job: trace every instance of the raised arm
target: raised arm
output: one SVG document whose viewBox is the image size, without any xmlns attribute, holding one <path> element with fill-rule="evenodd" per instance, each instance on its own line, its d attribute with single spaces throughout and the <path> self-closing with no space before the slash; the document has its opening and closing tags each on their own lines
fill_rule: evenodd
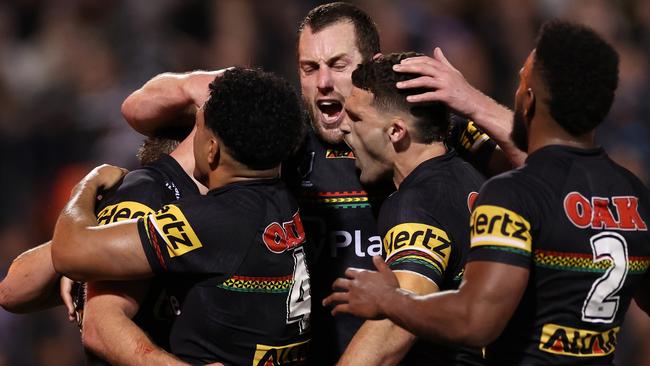
<svg viewBox="0 0 650 366">
<path fill-rule="evenodd" d="M 5 278 L 0 283 L 0 304 L 5 310 L 16 313 L 26 313 L 45 309 L 62 303 L 59 293 L 59 281 L 61 277 L 55 270 L 52 263 L 51 250 L 51 241 L 20 254 L 12 263 Z"/>
<path fill-rule="evenodd" d="M 467 82 L 462 74 L 449 63 L 440 48 L 436 48 L 432 57 L 425 56 L 409 58 L 394 66 L 396 72 L 410 73 L 419 75 L 410 80 L 398 83 L 397 87 L 402 89 L 419 88 L 430 89 L 431 91 L 407 97 L 408 101 L 414 103 L 423 103 L 437 101 L 445 103 L 455 112 L 472 120 L 496 142 L 502 151 L 497 151 L 493 156 L 490 162 L 490 170 L 495 171 L 503 170 L 504 160 L 506 159 L 515 167 L 523 164 L 527 154 L 516 148 L 510 138 L 513 122 L 513 112 L 479 91 Z"/>
<path fill-rule="evenodd" d="M 59 217 L 52 242 L 52 260 L 55 270 L 73 279 L 83 281 L 117 279 L 133 279 L 151 276 L 152 272 L 141 244 L 136 221 L 132 220 L 97 227 L 94 209 L 98 189 L 112 187 L 126 172 L 119 168 L 105 165 L 94 169 L 75 187 L 71 198 Z"/>
<path fill-rule="evenodd" d="M 334 293 L 324 300 L 324 305 L 335 305 L 332 313 L 348 313 L 365 318 L 374 319 L 388 318 L 398 325 L 420 337 L 436 342 L 449 342 L 475 346 L 484 346 L 498 337 L 513 314 L 525 290 L 529 274 L 528 269 L 501 263 L 476 261 L 467 264 L 462 285 L 459 290 L 441 292 L 424 296 L 419 296 L 399 289 L 393 273 L 380 257 L 372 258 L 379 272 L 351 269 L 346 272 L 347 279 L 338 279 L 335 283 L 335 287 L 346 291 Z"/>
<path fill-rule="evenodd" d="M 202 106 L 209 96 L 208 85 L 218 76 L 222 74 L 227 69 L 215 71 L 196 71 L 182 74 L 172 73 L 164 73 L 156 76 L 130 95 L 123 103 L 121 109 L 123 115 L 127 122 L 138 132 L 148 136 L 156 137 L 175 134 L 180 129 L 189 132 L 194 124 L 194 116 L 197 109 Z"/>
<path fill-rule="evenodd" d="M 119 282 L 94 282 L 88 283 L 87 299 L 84 310 L 82 337 L 84 346 L 98 356 L 104 359 L 113 365 L 186 365 L 186 364 L 153 343 L 151 339 L 131 320 L 137 313 L 148 288 L 148 281 L 142 281 Z"/>
<path fill-rule="evenodd" d="M 380 365 L 385 366 L 398 364 L 405 356 L 416 341 L 416 336 L 405 330 L 388 319 L 382 320 L 369 320 L 365 322 L 355 335 L 337 365 Z M 395 272 L 400 288 L 417 295 L 433 293 L 438 291 L 437 285 L 425 277 L 410 272 Z"/>
</svg>

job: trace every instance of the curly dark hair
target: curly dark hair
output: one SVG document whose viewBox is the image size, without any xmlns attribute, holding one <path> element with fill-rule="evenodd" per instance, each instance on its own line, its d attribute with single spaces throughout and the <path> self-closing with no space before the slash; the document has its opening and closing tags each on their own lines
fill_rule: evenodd
<svg viewBox="0 0 650 366">
<path fill-rule="evenodd" d="M 450 114 L 446 105 L 438 102 L 419 105 L 413 105 L 406 100 L 406 96 L 424 93 L 431 90 L 425 89 L 397 89 L 396 82 L 413 79 L 412 74 L 394 72 L 392 67 L 405 59 L 423 55 L 413 52 L 387 54 L 362 64 L 352 73 L 352 81 L 354 86 L 371 92 L 374 96 L 373 104 L 382 111 L 399 110 L 410 113 L 414 117 L 418 134 L 417 138 L 421 143 L 429 144 L 435 141 L 441 141 L 447 136 L 450 124 Z"/>
<path fill-rule="evenodd" d="M 562 21 L 555 20 L 545 23 L 542 27 L 538 38 L 533 67 L 539 67 L 541 77 L 550 92 L 548 103 L 551 115 L 567 132 L 574 136 L 579 136 L 592 130 L 602 122 L 609 111 L 613 101 L 618 82 L 618 70 L 619 58 L 617 52 L 594 31 L 586 27 Z"/>
<path fill-rule="evenodd" d="M 341 2 L 334 2 L 318 6 L 311 10 L 299 25 L 298 32 L 299 36 L 305 27 L 309 26 L 314 34 L 329 26 L 342 21 L 349 21 L 354 25 L 356 40 L 356 45 L 364 61 L 369 60 L 376 54 L 381 52 L 380 47 L 379 34 L 375 23 L 369 15 L 359 8 L 349 3 Z"/>
<path fill-rule="evenodd" d="M 225 72 L 223 76 L 210 83 L 210 97 L 204 106 L 205 126 L 215 133 L 234 159 L 254 170 L 263 170 L 276 167 L 296 149 L 302 141 L 305 131 L 302 109 L 297 94 L 287 81 L 275 75 L 258 70 L 235 68 Z"/>
</svg>

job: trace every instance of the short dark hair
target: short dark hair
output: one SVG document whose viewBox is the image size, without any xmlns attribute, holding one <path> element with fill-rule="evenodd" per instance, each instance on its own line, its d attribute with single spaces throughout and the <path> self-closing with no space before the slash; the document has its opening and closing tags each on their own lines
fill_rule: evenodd
<svg viewBox="0 0 650 366">
<path fill-rule="evenodd" d="M 436 102 L 419 105 L 414 105 L 406 100 L 406 96 L 424 93 L 431 90 L 423 89 L 397 89 L 396 82 L 412 79 L 414 75 L 405 73 L 398 73 L 392 70 L 393 65 L 398 64 L 405 59 L 423 55 L 415 52 L 407 52 L 405 53 L 394 53 L 382 56 L 362 64 L 352 73 L 352 82 L 354 86 L 371 92 L 374 96 L 373 104 L 382 111 L 399 110 L 410 113 L 414 117 L 419 135 L 419 141 L 427 144 L 444 139 L 448 133 L 450 122 L 449 110 L 445 104 Z"/>
<path fill-rule="evenodd" d="M 618 82 L 618 71 L 619 59 L 617 51 L 592 30 L 580 25 L 555 20 L 545 23 L 542 27 L 537 42 L 534 61 L 534 65 L 539 67 L 540 75 L 550 94 L 548 102 L 551 115 L 557 123 L 573 136 L 578 136 L 593 130 L 603 121 L 609 111 L 613 101 Z"/>
<path fill-rule="evenodd" d="M 169 154 L 179 145 L 180 141 L 172 139 L 153 137 L 148 137 L 143 142 L 143 143 L 138 150 L 136 155 L 141 165 L 148 165 L 156 161 L 164 154 Z"/>
<path fill-rule="evenodd" d="M 319 6 L 311 10 L 299 25 L 298 34 L 300 35 L 305 27 L 309 26 L 312 32 L 316 33 L 327 27 L 339 22 L 346 21 L 350 22 L 354 25 L 356 41 L 356 45 L 362 56 L 363 60 L 370 60 L 376 54 L 381 52 L 380 47 L 379 34 L 376 25 L 370 16 L 358 7 L 349 3 L 341 2 L 334 2 Z"/>
<path fill-rule="evenodd" d="M 297 94 L 287 81 L 275 75 L 258 70 L 235 68 L 225 72 L 222 77 L 218 77 L 209 85 L 210 97 L 204 107 L 205 126 L 216 134 L 220 141 L 235 160 L 254 170 L 263 170 L 276 167 L 293 152 L 302 141 L 305 131 L 302 109 Z"/>
</svg>

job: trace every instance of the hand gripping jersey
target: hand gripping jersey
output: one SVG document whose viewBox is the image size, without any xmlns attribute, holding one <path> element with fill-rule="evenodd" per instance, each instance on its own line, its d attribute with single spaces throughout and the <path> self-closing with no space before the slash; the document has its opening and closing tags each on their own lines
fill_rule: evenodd
<svg viewBox="0 0 650 366">
<path fill-rule="evenodd" d="M 160 159 L 151 164 L 128 173 L 119 186 L 109 191 L 98 205 L 97 210 L 98 226 L 120 221 L 142 217 L 155 211 L 163 205 L 177 200 L 182 197 L 200 195 L 197 186 L 176 161 L 168 155 L 162 155 Z M 164 281 L 160 279 L 154 279 L 149 282 L 149 289 L 139 310 L 133 320 L 142 330 L 146 332 L 155 344 L 167 350 L 169 349 L 169 334 L 172 322 L 178 309 L 178 302 Z M 108 363 L 89 354 L 88 365 L 104 365 Z M 78 303 L 79 308 L 83 308 L 83 303 Z"/>
<path fill-rule="evenodd" d="M 502 334 L 485 352 L 490 365 L 611 365 L 622 320 L 631 300 L 650 264 L 650 239 L 648 228 L 650 221 L 650 198 L 647 190 L 633 174 L 611 161 L 602 149 L 585 150 L 559 146 L 547 146 L 530 155 L 524 167 L 491 179 L 481 190 L 472 215 L 470 260 L 494 261 L 530 269 L 528 286 L 518 307 Z"/>
<path fill-rule="evenodd" d="M 155 272 L 170 277 L 191 279 L 180 314 L 172 327 L 170 343 L 172 353 L 191 363 L 208 363 L 218 361 L 230 365 L 300 365 L 306 362 L 311 304 L 309 274 L 305 259 L 305 234 L 296 203 L 282 182 L 276 179 L 269 179 L 233 183 L 211 191 L 205 196 L 183 199 L 139 220 L 138 225 L 142 244 L 150 264 Z"/>
<path fill-rule="evenodd" d="M 394 189 L 392 181 L 375 187 L 363 187 L 359 181 L 359 173 L 355 165 L 355 156 L 346 144 L 330 145 L 323 143 L 310 128 L 305 142 L 297 154 L 287 163 L 283 164 L 283 178 L 298 199 L 304 224 L 312 247 L 308 252 L 312 265 L 312 285 L 314 300 L 312 319 L 312 339 L 310 363 L 316 365 L 332 365 L 336 363 L 357 331 L 363 323 L 362 319 L 346 314 L 332 317 L 329 310 L 320 305 L 323 299 L 331 293 L 331 285 L 337 278 L 342 277 L 348 267 L 374 269 L 371 257 L 383 254 L 382 241 L 377 229 L 377 215 L 382 202 Z M 471 122 L 455 117 L 448 144 L 457 148 L 462 157 L 470 159 L 484 171 L 495 144 Z"/>
<path fill-rule="evenodd" d="M 382 206 L 379 217 L 379 229 L 383 239 L 387 264 L 396 272 L 405 271 L 417 274 L 436 284 L 441 291 L 453 289 L 457 289 L 461 281 L 464 264 L 469 248 L 469 232 L 467 225 L 470 215 L 471 206 L 484 179 L 474 168 L 458 157 L 454 150 L 446 154 L 423 162 L 404 179 L 398 190 L 387 199 Z M 479 349 L 473 349 L 456 346 L 445 346 L 418 340 L 401 364 L 408 365 L 481 365 L 482 358 Z"/>
</svg>

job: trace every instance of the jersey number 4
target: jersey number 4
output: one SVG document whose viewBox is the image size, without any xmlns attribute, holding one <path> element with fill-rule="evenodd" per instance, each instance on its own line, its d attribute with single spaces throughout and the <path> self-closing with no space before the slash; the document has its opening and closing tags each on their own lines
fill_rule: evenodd
<svg viewBox="0 0 650 366">
<path fill-rule="evenodd" d="M 295 263 L 293 277 L 293 282 L 287 300 L 287 324 L 298 322 L 299 328 L 301 334 L 309 329 L 310 314 L 311 308 L 311 295 L 309 274 L 306 263 L 304 250 L 301 246 L 294 250 L 293 255 Z"/>
<path fill-rule="evenodd" d="M 589 293 L 583 304 L 582 313 L 582 320 L 586 322 L 595 323 L 613 323 L 619 306 L 619 297 L 614 295 L 623 287 L 628 271 L 628 250 L 625 238 L 619 234 L 612 232 L 604 232 L 591 237 L 590 241 L 593 254 L 593 261 L 596 263 L 606 260 L 612 261 L 607 271 L 593 283 Z"/>
</svg>

